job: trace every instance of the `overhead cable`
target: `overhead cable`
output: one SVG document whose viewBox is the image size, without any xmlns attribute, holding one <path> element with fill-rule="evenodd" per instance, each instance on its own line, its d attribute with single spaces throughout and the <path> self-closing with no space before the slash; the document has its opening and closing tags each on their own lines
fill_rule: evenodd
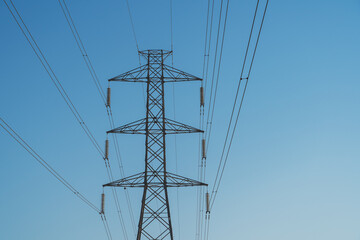
<svg viewBox="0 0 360 240">
<path fill-rule="evenodd" d="M 28 42 L 33 50 L 35 54 L 49 76 L 58 91 L 68 107 L 80 125 L 83 130 L 94 146 L 98 153 L 103 157 L 104 153 L 102 149 L 94 137 L 92 133 L 84 121 L 82 117 L 73 103 L 54 72 L 32 35 L 12 1 L 10 0 L 9 1 L 12 7 L 4 0 L 3 0 L 14 19 Z"/>
<path fill-rule="evenodd" d="M 212 25 L 213 21 L 214 5 L 214 0 L 212 0 L 212 3 L 208 0 L 207 7 L 207 13 L 205 31 L 204 53 L 203 64 L 202 79 L 201 83 L 200 92 L 200 106 L 199 129 L 203 129 L 205 121 L 204 119 L 205 97 L 206 86 L 208 69 L 209 63 L 209 57 L 211 46 Z M 201 239 L 202 227 L 203 202 L 203 189 L 197 189 L 197 199 L 196 220 L 196 224 L 195 239 Z M 199 137 L 199 149 L 198 172 L 198 181 L 204 182 L 205 178 L 206 168 L 206 159 L 204 153 L 202 144 L 204 144 L 205 136 L 205 131 Z M 211 18 L 210 15 L 210 8 L 211 10 Z M 204 86 L 204 81 L 205 83 L 205 89 Z"/>
<path fill-rule="evenodd" d="M 223 165 L 223 160 L 224 160 L 223 156 L 224 154 L 225 148 L 230 131 L 232 125 L 233 117 L 235 110 L 239 92 L 240 91 L 241 83 L 243 79 L 242 78 L 247 60 L 249 50 L 254 28 L 258 10 L 259 2 L 259 0 L 257 0 L 257 4 L 256 5 L 249 36 L 242 66 L 242 68 L 239 81 L 237 90 L 230 118 L 226 136 L 222 153 L 215 178 L 211 198 L 214 194 L 214 190 L 216 186 L 221 169 Z"/>
<path fill-rule="evenodd" d="M 135 29 L 135 27 L 131 11 L 129 1 L 127 0 L 125 0 L 126 2 L 128 13 L 130 21 L 132 31 L 134 39 L 136 45 L 137 51 L 139 62 L 139 66 L 141 66 L 141 61 L 140 52 L 139 54 L 140 49 L 139 46 Z M 141 85 L 142 89 L 142 90 L 144 105 L 146 108 L 146 103 L 145 90 L 143 85 Z"/>
<path fill-rule="evenodd" d="M 243 77 L 244 68 L 245 68 L 247 54 L 251 39 L 252 32 L 255 20 L 258 7 L 258 2 L 257 4 L 252 25 L 252 27 L 244 59 L 242 70 L 240 77 L 232 111 L 224 144 L 216 178 L 214 184 L 210 201 L 210 209 L 212 209 L 219 189 L 224 172 L 228 159 L 229 153 L 231 149 L 233 139 L 236 129 L 238 122 L 239 117 L 243 104 L 244 99 L 248 84 L 249 79 L 256 53 L 262 29 L 268 6 L 269 0 L 267 0 L 263 13 L 256 41 L 252 55 L 250 65 L 246 77 Z M 241 82 L 242 80 L 246 80 L 244 88 L 238 108 L 236 110 L 237 112 L 233 128 L 232 127 L 230 139 L 228 145 L 227 143 L 235 111 L 237 100 L 239 95 Z"/>
<path fill-rule="evenodd" d="M 0 117 L 0 126 L 21 146 L 39 163 L 52 175 L 62 184 L 69 190 L 77 197 L 88 206 L 95 211 L 100 214 L 106 233 L 108 239 L 110 240 L 112 239 L 111 235 L 106 218 L 104 213 L 89 200 L 81 193 L 74 187 L 63 177 L 45 160 L 10 126 L 4 119 Z"/>
<path fill-rule="evenodd" d="M 69 108 L 80 125 L 102 158 L 104 158 L 104 153 L 102 149 L 87 126 L 82 117 L 72 102 L 70 98 L 48 62 L 28 28 L 22 18 L 12 1 L 10 0 L 9 1 L 13 9 L 11 9 L 10 5 L 4 0 L 3 0 L 11 14 L 27 40 L 34 52 L 37 57 L 48 74 L 50 78 Z"/>
<path fill-rule="evenodd" d="M 7 122 L 0 117 L 0 122 L 1 120 L 0 126 L 16 141 L 36 160 L 51 174 L 60 182 L 86 204 L 94 210 L 99 213 L 100 213 L 100 209 L 98 208 L 92 203 L 82 194 L 78 191 L 64 178 L 55 170 L 38 154 L 37 153 L 24 139 L 13 130 Z"/>
<path fill-rule="evenodd" d="M 58 0 L 59 3 L 61 7 L 63 13 L 65 17 L 73 36 L 85 62 L 87 67 L 94 82 L 101 98 L 104 104 L 106 105 L 106 99 L 105 94 L 101 85 L 98 77 L 91 61 L 85 47 L 76 27 L 76 26 L 71 15 L 66 3 L 65 0 Z"/>
<path fill-rule="evenodd" d="M 171 43 L 171 51 L 173 52 L 174 49 L 173 44 L 173 2 L 174 1 L 170 0 L 170 27 Z M 172 54 L 172 67 L 174 63 L 174 54 Z"/>
<path fill-rule="evenodd" d="M 115 128 L 114 123 L 110 102 L 110 97 L 109 92 L 110 88 L 108 88 L 108 96 L 106 97 L 102 88 L 98 77 L 84 45 L 78 32 L 77 29 L 65 0 L 58 0 L 65 17 L 73 35 L 79 49 L 83 57 L 85 63 L 97 87 L 98 91 L 101 96 L 107 111 L 107 115 L 109 119 L 110 126 L 112 129 Z M 121 177 L 124 177 L 125 175 L 123 171 L 123 165 L 122 160 L 120 155 L 119 144 L 116 136 L 113 136 L 114 144 L 115 144 L 116 156 L 118 163 Z M 124 189 L 126 197 L 130 217 L 134 232 L 136 234 L 134 218 L 133 211 L 131 204 L 130 197 L 128 191 Z M 106 167 L 110 168 L 109 174 L 112 173 L 111 168 L 110 161 L 107 161 Z M 119 202 L 117 195 L 116 196 L 116 202 Z M 116 207 L 120 210 L 120 205 Z M 105 158 L 107 158 L 106 154 L 105 152 Z M 110 179 L 113 181 L 113 178 Z"/>
<path fill-rule="evenodd" d="M 207 136 L 206 143 L 207 141 L 206 151 L 206 153 L 210 144 L 210 140 L 212 127 L 213 118 L 215 110 L 216 101 L 218 86 L 219 81 L 220 71 L 222 60 L 223 50 L 225 37 L 226 29 L 228 14 L 229 4 L 229 0 L 227 2 L 225 15 L 222 33 L 221 45 L 220 50 L 219 59 L 218 63 L 216 80 L 214 93 L 214 97 L 211 105 L 211 94 L 210 96 L 210 101 L 209 105 L 208 110 L 207 124 L 209 124 L 209 128 L 206 132 Z M 212 80 L 212 85 L 213 85 L 214 76 L 215 72 L 215 68 L 216 58 L 215 58 L 214 62 Z M 220 27 L 220 21 L 219 24 L 218 33 L 219 35 Z M 212 88 L 213 86 L 211 86 L 211 92 L 212 94 Z M 216 46 L 218 43 L 218 38 L 217 41 Z M 210 119 L 209 117 L 210 114 Z"/>
<path fill-rule="evenodd" d="M 129 16 L 132 30 L 134 38 L 136 45 L 137 50 L 140 51 L 139 48 L 139 46 L 135 30 L 135 28 L 132 15 L 130 8 L 130 6 L 128 0 L 126 0 L 126 3 Z M 139 58 L 140 60 L 140 55 Z"/>
</svg>

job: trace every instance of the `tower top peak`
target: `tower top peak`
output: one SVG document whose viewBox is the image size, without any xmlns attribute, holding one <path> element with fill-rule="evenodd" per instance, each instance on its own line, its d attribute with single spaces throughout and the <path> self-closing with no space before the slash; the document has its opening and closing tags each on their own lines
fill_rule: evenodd
<svg viewBox="0 0 360 240">
<path fill-rule="evenodd" d="M 143 57 L 147 59 L 150 58 L 155 58 L 153 57 L 160 58 L 162 57 L 163 61 L 164 60 L 169 56 L 173 54 L 173 52 L 168 50 L 160 49 L 149 49 L 145 50 L 139 51 L 139 54 Z"/>
</svg>

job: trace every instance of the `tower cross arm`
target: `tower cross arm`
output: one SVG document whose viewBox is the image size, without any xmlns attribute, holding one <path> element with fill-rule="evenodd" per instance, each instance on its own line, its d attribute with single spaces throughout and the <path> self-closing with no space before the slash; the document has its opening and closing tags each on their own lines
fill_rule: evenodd
<svg viewBox="0 0 360 240">
<path fill-rule="evenodd" d="M 162 120 L 158 119 L 152 118 L 149 124 L 150 124 L 151 128 L 146 128 L 147 122 L 145 118 L 124 125 L 111 130 L 106 133 L 111 133 L 134 134 L 145 134 L 148 132 L 152 134 L 159 134 L 164 132 L 166 134 L 176 134 L 191 133 L 204 132 L 201 130 L 182 123 L 172 120 L 165 118 L 164 121 L 165 124 L 162 124 Z M 165 129 L 162 127 L 165 126 Z"/>
<path fill-rule="evenodd" d="M 180 187 L 203 186 L 207 186 L 207 184 L 202 182 L 197 181 L 192 179 L 168 172 L 149 172 L 147 176 L 148 181 L 147 181 L 146 185 L 144 180 L 145 176 L 144 172 L 133 175 L 102 185 L 105 187 L 142 187 L 146 186 L 153 187 L 160 187 L 165 185 L 168 187 Z"/>
<path fill-rule="evenodd" d="M 146 83 L 148 80 L 148 65 L 146 64 L 129 71 L 128 71 L 110 79 L 108 80 L 110 81 L 127 82 L 137 82 Z M 191 74 L 187 73 L 183 71 L 167 65 L 163 63 L 163 79 L 165 83 L 168 82 L 175 82 L 196 81 L 202 81 L 202 79 Z"/>
</svg>

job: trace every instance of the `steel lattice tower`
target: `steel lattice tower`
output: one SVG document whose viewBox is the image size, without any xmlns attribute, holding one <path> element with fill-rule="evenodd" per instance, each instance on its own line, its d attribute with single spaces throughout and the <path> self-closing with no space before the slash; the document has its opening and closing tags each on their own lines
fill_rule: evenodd
<svg viewBox="0 0 360 240">
<path fill-rule="evenodd" d="M 115 77 L 108 81 L 134 82 L 146 83 L 147 100 L 146 105 L 146 117 L 144 118 L 111 130 L 107 133 L 137 134 L 141 134 L 145 135 L 145 171 L 104 185 L 104 186 L 121 187 L 143 187 L 143 194 L 137 236 L 137 240 L 146 239 L 153 240 L 174 239 L 171 221 L 168 194 L 168 187 L 204 186 L 206 184 L 187 178 L 168 172 L 166 166 L 166 144 L 165 137 L 169 134 L 194 133 L 202 131 L 193 127 L 171 120 L 165 117 L 165 102 L 164 98 L 165 92 L 164 87 L 165 83 L 172 82 L 195 81 L 201 81 L 201 79 L 185 72 L 164 64 L 165 59 L 171 55 L 173 51 L 159 50 L 145 50 L 138 53 L 146 59 L 147 63 L 139 67 Z"/>
</svg>

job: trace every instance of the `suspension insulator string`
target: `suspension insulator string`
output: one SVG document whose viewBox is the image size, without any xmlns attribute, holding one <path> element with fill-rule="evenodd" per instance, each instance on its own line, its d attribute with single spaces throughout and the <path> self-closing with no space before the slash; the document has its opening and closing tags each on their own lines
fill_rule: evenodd
<svg viewBox="0 0 360 240">
<path fill-rule="evenodd" d="M 209 198 L 209 194 L 207 191 L 206 196 L 206 212 L 207 214 L 210 213 L 210 205 Z"/>
<path fill-rule="evenodd" d="M 206 157 L 206 150 L 205 139 L 202 139 L 202 158 L 205 159 Z"/>
<path fill-rule="evenodd" d="M 109 144 L 108 135 L 105 141 L 105 157 L 104 155 L 105 160 L 108 160 L 109 154 Z"/>
<path fill-rule="evenodd" d="M 203 107 L 204 107 L 204 89 L 201 85 L 200 90 L 200 106 Z"/>
<path fill-rule="evenodd" d="M 106 107 L 110 107 L 111 101 L 111 89 L 109 86 L 107 89 L 107 98 Z"/>
<path fill-rule="evenodd" d="M 103 192 L 101 195 L 101 210 L 100 214 L 104 214 L 105 212 L 104 211 L 105 199 L 105 195 Z"/>
</svg>

